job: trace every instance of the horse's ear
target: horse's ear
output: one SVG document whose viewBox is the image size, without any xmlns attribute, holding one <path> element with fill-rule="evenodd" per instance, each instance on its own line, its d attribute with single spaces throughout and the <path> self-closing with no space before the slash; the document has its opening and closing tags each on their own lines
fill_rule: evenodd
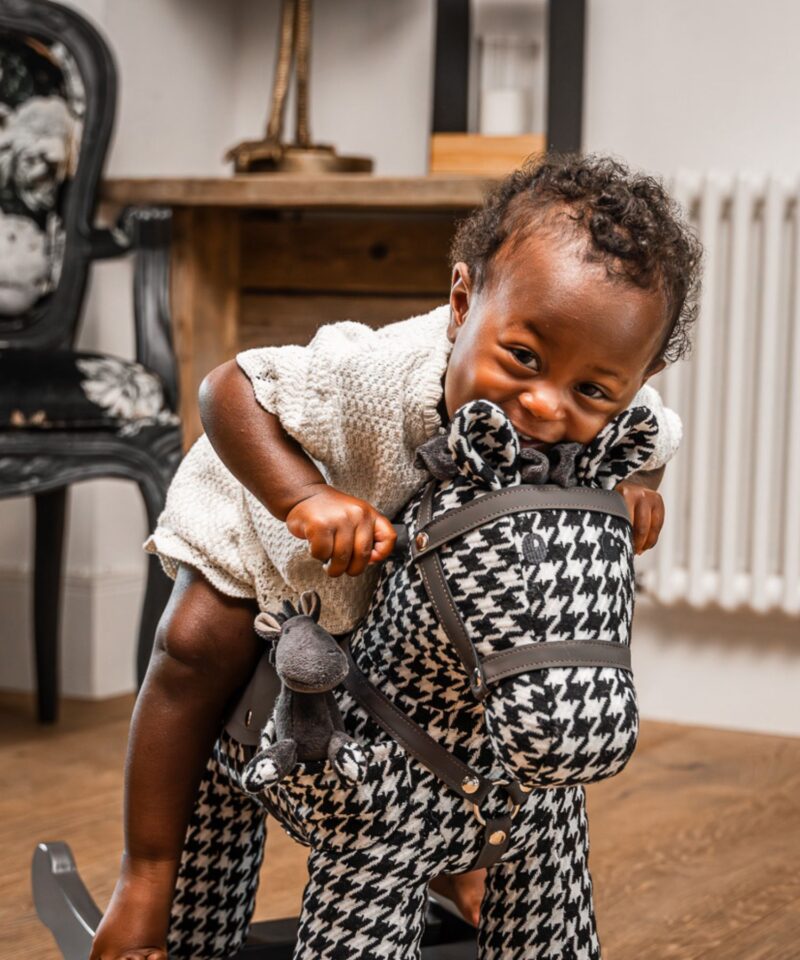
<svg viewBox="0 0 800 960">
<path fill-rule="evenodd" d="M 254 623 L 255 632 L 264 639 L 271 639 L 280 634 L 282 627 L 281 622 L 271 613 L 263 611 L 256 616 Z"/>
<path fill-rule="evenodd" d="M 659 428 L 658 421 L 652 410 L 645 406 L 635 406 L 622 411 L 585 447 L 576 462 L 576 476 L 580 484 L 611 489 L 644 466 L 653 453 Z"/>
<path fill-rule="evenodd" d="M 306 591 L 301 595 L 299 603 L 300 611 L 314 620 L 318 621 L 320 612 L 321 602 L 318 594 L 314 591 Z"/>
<path fill-rule="evenodd" d="M 513 426 L 501 408 L 487 400 L 478 399 L 463 405 L 456 413 L 450 425 L 448 443 L 453 458 L 460 473 L 477 486 L 486 489 L 498 489 L 520 483 L 518 459 L 520 452 L 519 438 Z"/>
</svg>

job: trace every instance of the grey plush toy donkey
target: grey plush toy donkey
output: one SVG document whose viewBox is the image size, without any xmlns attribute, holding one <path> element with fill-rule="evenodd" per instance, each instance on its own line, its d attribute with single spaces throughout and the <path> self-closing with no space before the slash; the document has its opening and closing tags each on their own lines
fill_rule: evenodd
<svg viewBox="0 0 800 960">
<path fill-rule="evenodd" d="M 280 613 L 260 612 L 254 623 L 256 634 L 272 644 L 270 657 L 282 684 L 274 709 L 275 743 L 260 752 L 249 762 L 243 774 L 244 788 L 255 793 L 284 778 L 298 762 L 328 759 L 338 775 L 354 783 L 361 782 L 366 772 L 366 759 L 360 745 L 345 732 L 337 703 L 331 691 L 343 681 L 348 671 L 347 657 L 332 636 L 318 624 L 321 600 L 314 591 L 302 593 L 297 611 L 289 601 L 284 601 Z"/>
</svg>

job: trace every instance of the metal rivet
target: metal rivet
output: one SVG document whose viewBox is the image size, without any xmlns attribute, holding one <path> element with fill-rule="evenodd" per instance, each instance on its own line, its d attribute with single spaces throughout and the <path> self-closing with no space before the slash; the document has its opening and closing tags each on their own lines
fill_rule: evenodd
<svg viewBox="0 0 800 960">
<path fill-rule="evenodd" d="M 248 710 L 245 717 L 245 727 L 249 727 L 253 717 L 253 710 Z"/>
<path fill-rule="evenodd" d="M 473 684 L 476 689 L 480 689 L 482 687 L 483 681 L 481 673 L 479 668 L 476 668 L 473 672 L 472 680 Z"/>
<path fill-rule="evenodd" d="M 417 549 L 422 550 L 428 545 L 429 539 L 428 533 L 421 532 L 416 535 L 415 542 Z"/>
<path fill-rule="evenodd" d="M 462 781 L 462 788 L 464 792 L 470 795 L 476 793 L 480 786 L 479 780 L 473 777 L 466 776 Z"/>
<path fill-rule="evenodd" d="M 491 834 L 488 841 L 490 845 L 498 846 L 503 844 L 506 840 L 506 834 L 503 830 L 498 830 Z"/>
</svg>

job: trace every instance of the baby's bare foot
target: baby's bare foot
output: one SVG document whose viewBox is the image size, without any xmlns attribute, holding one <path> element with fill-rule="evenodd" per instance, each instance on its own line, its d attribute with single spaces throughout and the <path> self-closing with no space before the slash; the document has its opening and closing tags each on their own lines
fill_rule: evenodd
<svg viewBox="0 0 800 960">
<path fill-rule="evenodd" d="M 480 869 L 469 873 L 453 875 L 442 874 L 432 880 L 430 885 L 433 890 L 452 901 L 466 921 L 475 926 L 479 924 L 480 906 L 484 895 L 486 879 L 486 869 Z"/>
</svg>

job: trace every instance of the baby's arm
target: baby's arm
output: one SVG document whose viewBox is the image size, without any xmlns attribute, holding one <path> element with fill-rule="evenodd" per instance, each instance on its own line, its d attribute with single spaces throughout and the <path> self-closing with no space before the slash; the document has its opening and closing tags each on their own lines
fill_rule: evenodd
<svg viewBox="0 0 800 960">
<path fill-rule="evenodd" d="M 233 360 L 217 368 L 204 379 L 200 393 L 200 411 L 206 433 L 218 456 L 234 476 L 277 518 L 285 521 L 292 535 L 308 540 L 312 556 L 326 564 L 326 572 L 333 577 L 346 573 L 352 576 L 362 573 L 368 564 L 385 560 L 393 549 L 396 536 L 390 521 L 370 504 L 331 487 L 298 443 L 284 431 L 278 418 L 264 410 L 256 401 L 250 381 Z"/>
</svg>

